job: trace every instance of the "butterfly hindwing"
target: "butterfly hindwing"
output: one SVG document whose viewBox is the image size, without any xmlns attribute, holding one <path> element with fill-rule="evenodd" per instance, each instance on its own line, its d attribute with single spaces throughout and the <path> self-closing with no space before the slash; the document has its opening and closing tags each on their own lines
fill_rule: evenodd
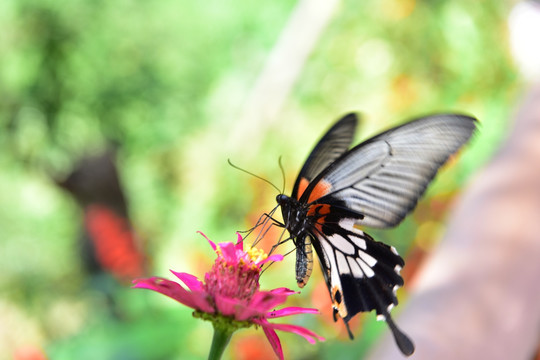
<svg viewBox="0 0 540 360">
<path fill-rule="evenodd" d="M 405 263 L 394 248 L 376 241 L 369 235 L 355 226 L 357 219 L 343 212 L 339 207 L 329 205 L 324 217 L 320 217 L 315 225 L 311 227 L 311 236 L 317 240 L 312 242 L 319 257 L 324 259 L 321 264 L 335 309 L 339 310 L 339 315 L 347 321 L 358 312 L 374 310 L 381 314 L 390 307 L 398 303 L 394 292 L 404 283 L 399 273 Z M 377 293 L 379 297 L 374 297 L 373 292 Z"/>
<path fill-rule="evenodd" d="M 331 298 L 334 310 L 344 321 L 346 325 L 351 318 L 358 313 L 375 310 L 379 319 L 384 320 L 388 323 L 399 346 L 403 353 L 409 355 L 413 352 L 414 346 L 409 338 L 397 328 L 390 317 L 390 311 L 398 302 L 396 295 L 397 289 L 403 285 L 403 280 L 400 274 L 404 261 L 398 254 L 395 248 L 374 240 L 371 236 L 354 226 L 355 218 L 343 218 L 337 222 L 333 222 L 327 215 L 327 221 L 313 236 L 318 240 L 313 242 Z M 349 331 L 351 338 L 353 334 Z"/>
<path fill-rule="evenodd" d="M 467 116 L 450 114 L 424 117 L 389 130 L 362 143 L 345 153 L 318 175 L 307 187 L 300 200 L 306 202 L 316 201 L 324 203 L 338 200 L 343 201 L 348 209 L 362 215 L 362 219 L 357 222 L 361 225 L 377 228 L 387 228 L 399 224 L 408 213 L 412 210 L 441 165 L 469 139 L 475 127 L 475 119 Z M 313 192 L 321 193 L 320 197 L 313 196 Z M 322 186 L 326 189 L 323 193 L 319 190 Z"/>
</svg>

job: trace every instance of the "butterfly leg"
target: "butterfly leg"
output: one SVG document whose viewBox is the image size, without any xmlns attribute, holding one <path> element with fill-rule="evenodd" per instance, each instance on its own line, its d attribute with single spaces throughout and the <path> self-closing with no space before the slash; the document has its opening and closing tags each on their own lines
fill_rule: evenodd
<svg viewBox="0 0 540 360">
<path fill-rule="evenodd" d="M 277 243 L 274 245 L 272 247 L 269 253 L 269 255 L 273 253 L 276 248 L 285 243 L 291 240 L 295 240 L 290 236 L 284 239 L 283 238 L 286 231 L 286 230 L 283 225 L 283 230 L 279 238 Z M 282 227 L 280 224 L 272 224 L 276 226 Z M 289 254 L 290 252 L 285 255 L 285 256 Z M 295 250 L 293 248 L 293 250 L 291 252 Z"/>
<path fill-rule="evenodd" d="M 275 221 L 276 221 L 272 216 L 276 209 L 274 209 L 269 213 L 265 213 L 261 215 L 254 226 L 246 230 L 242 230 L 238 231 L 239 233 L 243 234 L 247 233 L 246 237 L 250 235 L 254 230 L 261 226 L 265 226 L 263 225 L 270 220 Z"/>
<path fill-rule="evenodd" d="M 259 233 L 258 233 L 254 242 L 254 245 L 260 241 L 268 231 L 271 227 L 271 226 L 275 224 L 283 226 L 280 222 L 273 217 L 273 215 L 277 209 L 277 205 L 276 207 L 269 212 L 270 213 L 265 213 L 260 216 L 255 225 L 251 228 L 247 230 L 241 231 L 238 232 L 242 234 L 248 233 L 244 237 L 244 239 L 251 235 L 257 228 L 260 228 Z"/>
</svg>

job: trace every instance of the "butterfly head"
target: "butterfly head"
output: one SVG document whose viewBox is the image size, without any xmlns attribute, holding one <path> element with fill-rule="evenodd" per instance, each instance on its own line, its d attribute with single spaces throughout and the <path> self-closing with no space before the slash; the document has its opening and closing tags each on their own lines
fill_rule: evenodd
<svg viewBox="0 0 540 360">
<path fill-rule="evenodd" d="M 291 226 L 294 222 L 293 208 L 295 207 L 293 199 L 288 196 L 284 194 L 280 194 L 276 196 L 276 201 L 281 208 L 284 224 L 288 231 L 291 232 Z"/>
<path fill-rule="evenodd" d="M 302 235 L 306 233 L 307 225 L 308 220 L 306 216 L 307 211 L 307 207 L 305 206 L 297 200 L 293 198 L 283 194 L 279 194 L 276 198 L 277 203 L 281 208 L 284 225 L 289 232 L 292 238 L 297 238 Z"/>
<path fill-rule="evenodd" d="M 284 194 L 280 194 L 276 196 L 276 202 L 282 207 L 287 205 L 291 200 L 292 199 L 288 196 Z"/>
</svg>

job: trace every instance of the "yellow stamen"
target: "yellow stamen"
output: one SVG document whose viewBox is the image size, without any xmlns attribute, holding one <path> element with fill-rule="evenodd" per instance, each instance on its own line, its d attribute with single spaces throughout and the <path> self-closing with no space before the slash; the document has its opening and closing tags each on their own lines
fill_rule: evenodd
<svg viewBox="0 0 540 360">
<path fill-rule="evenodd" d="M 222 256 L 222 251 L 220 246 L 218 245 L 216 245 L 216 247 L 215 251 L 219 258 L 220 257 Z"/>
<path fill-rule="evenodd" d="M 254 248 L 256 247 L 253 247 L 249 249 L 246 252 L 251 260 L 252 261 L 256 263 L 264 260 L 269 256 L 263 251 L 265 250 Z"/>
</svg>

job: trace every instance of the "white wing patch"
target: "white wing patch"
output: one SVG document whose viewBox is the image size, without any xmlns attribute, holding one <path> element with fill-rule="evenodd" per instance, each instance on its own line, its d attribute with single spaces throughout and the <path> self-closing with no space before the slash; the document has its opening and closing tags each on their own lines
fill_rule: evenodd
<svg viewBox="0 0 540 360">
<path fill-rule="evenodd" d="M 347 274 L 351 273 L 347 260 L 344 254 L 340 252 L 335 252 L 338 266 L 338 270 L 339 274 Z"/>
<path fill-rule="evenodd" d="M 368 266 L 373 267 L 377 262 L 377 260 L 370 255 L 361 251 L 359 251 L 358 254 L 359 256 Z"/>
<path fill-rule="evenodd" d="M 343 237 L 338 234 L 337 234 L 332 235 L 327 237 L 329 242 L 336 248 L 341 252 L 348 255 L 354 255 L 355 253 L 355 248 L 353 244 L 349 241 Z"/>
<path fill-rule="evenodd" d="M 364 262 L 359 259 L 356 260 L 367 277 L 373 277 L 375 274 L 371 267 L 370 267 Z"/>
<path fill-rule="evenodd" d="M 349 237 L 354 244 L 360 248 L 364 250 L 367 249 L 367 245 L 365 240 L 361 238 L 354 236 L 349 236 Z"/>
<path fill-rule="evenodd" d="M 359 265 L 354 258 L 350 257 L 347 258 L 351 270 L 354 277 L 356 278 L 360 278 L 364 277 L 364 274 Z"/>
<path fill-rule="evenodd" d="M 355 219 L 351 218 L 342 218 L 339 222 L 339 226 L 348 230 L 352 230 L 356 221 Z"/>
<path fill-rule="evenodd" d="M 354 245 L 366 251 L 367 247 L 365 240 L 362 237 L 365 233 L 359 229 L 354 227 L 356 220 L 352 218 L 344 218 L 339 221 L 339 226 L 358 235 L 359 236 L 349 235 L 350 242 L 351 240 Z M 340 237 L 337 233 L 335 236 Z"/>
<path fill-rule="evenodd" d="M 376 276 L 373 268 L 377 263 L 377 259 L 363 251 L 367 248 L 366 240 L 353 235 L 345 237 L 336 233 L 330 236 L 316 235 L 322 246 L 326 263 L 331 270 L 330 275 L 331 288 L 337 287 L 341 292 L 341 284 L 339 279 L 339 275 L 351 274 L 356 278 L 371 277 Z M 363 234 L 363 232 L 353 227 L 354 219 L 342 219 L 339 224 L 348 230 L 354 230 L 354 233 Z"/>
<path fill-rule="evenodd" d="M 349 268 L 345 256 L 339 252 L 335 252 L 332 246 L 324 237 L 319 235 L 317 237 L 321 243 L 323 252 L 330 269 L 329 279 L 329 288 L 334 309 L 336 309 L 341 317 L 344 318 L 349 314 L 343 301 L 340 302 L 336 301 L 337 293 L 339 293 L 339 298 L 343 299 L 343 291 L 339 274 L 340 270 L 338 264 L 342 265 L 344 270 Z M 336 258 L 336 256 L 341 256 L 341 258 Z"/>
<path fill-rule="evenodd" d="M 328 236 L 317 236 L 324 249 L 326 258 L 330 260 L 330 267 L 333 271 L 337 262 L 338 268 L 337 274 L 352 274 L 356 277 L 372 277 L 376 274 L 372 268 L 377 264 L 377 260 L 373 257 L 362 250 L 366 250 L 367 246 L 365 239 L 352 235 L 346 238 L 338 233 Z M 348 230 L 352 230 L 356 233 L 363 234 L 361 230 L 354 228 L 354 219 L 344 218 L 338 223 Z"/>
<path fill-rule="evenodd" d="M 322 246 L 328 264 L 330 269 L 330 276 L 332 288 L 334 286 L 338 286 L 339 289 L 341 289 L 341 285 L 339 280 L 339 276 L 337 262 L 335 255 L 334 249 L 330 243 L 326 239 L 321 236 L 317 236 Z"/>
</svg>

